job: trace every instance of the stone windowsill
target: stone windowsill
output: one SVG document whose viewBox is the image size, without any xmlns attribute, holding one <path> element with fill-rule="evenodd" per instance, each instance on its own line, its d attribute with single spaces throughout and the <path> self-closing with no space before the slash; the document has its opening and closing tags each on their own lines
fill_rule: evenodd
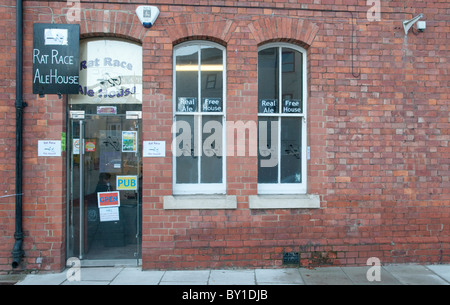
<svg viewBox="0 0 450 305">
<path fill-rule="evenodd" d="M 317 195 L 302 194 L 298 195 L 259 195 L 249 196 L 249 209 L 268 209 L 291 208 L 320 208 L 320 197 Z"/>
<path fill-rule="evenodd" d="M 176 195 L 174 196 L 163 196 L 164 204 L 163 202 L 164 209 L 237 209 L 237 201 L 236 196 L 220 195 Z M 320 208 L 320 197 L 317 195 L 302 194 L 298 195 L 257 195 L 249 196 L 249 209 L 275 209 L 298 208 Z"/>
<path fill-rule="evenodd" d="M 237 201 L 236 196 L 220 195 L 176 195 L 174 196 L 163 196 L 164 204 L 163 202 L 164 209 L 237 209 Z"/>
</svg>

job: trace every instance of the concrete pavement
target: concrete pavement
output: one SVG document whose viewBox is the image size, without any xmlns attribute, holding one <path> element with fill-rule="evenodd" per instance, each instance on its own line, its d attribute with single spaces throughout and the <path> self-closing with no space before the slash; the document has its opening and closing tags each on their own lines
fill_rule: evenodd
<svg viewBox="0 0 450 305">
<path fill-rule="evenodd" d="M 403 264 L 399 265 L 378 266 L 379 270 L 369 266 L 361 267 L 324 267 L 312 269 L 300 268 L 272 269 L 204 270 L 156 271 L 142 271 L 140 267 L 84 267 L 80 269 L 66 270 L 60 273 L 44 274 L 31 274 L 11 280 L 12 276 L 0 276 L 0 284 L 8 282 L 17 281 L 16 285 L 450 285 L 450 264 L 444 265 L 425 265 Z"/>
</svg>

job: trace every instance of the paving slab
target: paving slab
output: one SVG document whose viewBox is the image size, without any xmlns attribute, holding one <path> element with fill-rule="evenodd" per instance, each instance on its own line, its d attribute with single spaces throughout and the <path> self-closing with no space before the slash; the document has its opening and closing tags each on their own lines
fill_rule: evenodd
<svg viewBox="0 0 450 305">
<path fill-rule="evenodd" d="M 450 265 L 427 265 L 426 267 L 448 282 L 450 283 Z"/>
<path fill-rule="evenodd" d="M 48 274 L 31 274 L 26 276 L 23 280 L 18 282 L 16 285 L 59 285 L 66 281 L 66 274 L 67 273 L 63 272 L 62 273 Z"/>
<path fill-rule="evenodd" d="M 255 274 L 254 270 L 211 270 L 209 281 L 209 285 L 255 285 Z"/>
<path fill-rule="evenodd" d="M 80 271 L 81 281 L 106 281 L 110 282 L 111 281 L 121 272 L 123 268 L 122 267 L 116 268 L 118 267 L 102 267 L 94 268 L 88 267 L 90 268 L 81 268 Z"/>
<path fill-rule="evenodd" d="M 323 268 L 310 269 L 300 268 L 299 270 L 302 277 L 306 285 L 353 285 L 353 283 L 346 274 L 340 267 L 321 267 Z"/>
<path fill-rule="evenodd" d="M 392 265 L 388 266 L 383 267 L 396 278 L 404 285 L 448 285 L 449 283 L 422 265 Z"/>
<path fill-rule="evenodd" d="M 159 285 L 166 285 L 183 286 L 190 286 L 203 285 L 207 285 L 207 282 L 201 281 L 187 281 L 183 282 L 160 282 Z"/>
<path fill-rule="evenodd" d="M 174 284 L 180 283 L 184 284 L 193 283 L 197 283 L 205 285 L 208 281 L 210 270 L 178 270 L 176 271 L 166 271 L 163 276 L 161 280 L 160 284 Z"/>
<path fill-rule="evenodd" d="M 83 286 L 100 285 L 108 285 L 111 283 L 108 281 L 66 281 L 61 284 L 61 285 L 65 286 L 69 285 L 70 286 Z"/>
<path fill-rule="evenodd" d="M 380 281 L 375 280 L 373 281 L 369 281 L 367 274 L 371 267 L 341 267 L 343 271 L 348 277 L 355 285 L 401 285 L 400 281 L 397 279 L 386 270 L 382 267 L 380 267 Z"/>
<path fill-rule="evenodd" d="M 298 269 L 255 269 L 256 284 L 261 285 L 272 285 L 276 284 L 283 285 L 303 285 L 304 283 L 302 278 Z"/>
<path fill-rule="evenodd" d="M 7 275 L 0 275 L 0 285 L 13 285 L 20 281 L 24 280 L 26 276 L 26 274 L 11 274 Z"/>
<path fill-rule="evenodd" d="M 157 285 L 160 283 L 163 276 L 165 272 L 163 271 L 142 271 L 141 268 L 134 267 L 132 268 L 124 268 L 112 281 L 109 285 Z"/>
</svg>

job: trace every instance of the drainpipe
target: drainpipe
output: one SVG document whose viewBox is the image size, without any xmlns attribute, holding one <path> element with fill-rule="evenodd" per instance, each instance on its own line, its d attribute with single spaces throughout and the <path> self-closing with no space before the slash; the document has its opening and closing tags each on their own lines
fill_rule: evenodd
<svg viewBox="0 0 450 305">
<path fill-rule="evenodd" d="M 15 231 L 14 235 L 15 241 L 14 247 L 12 253 L 13 259 L 12 264 L 12 268 L 17 268 L 19 265 L 24 254 L 22 249 L 23 243 L 22 218 L 22 147 L 22 142 L 23 110 L 26 104 L 23 100 L 22 71 L 23 63 L 23 7 L 22 0 L 17 0 L 16 3 L 16 97 L 15 101 L 16 115 L 16 185 L 15 224 Z"/>
</svg>

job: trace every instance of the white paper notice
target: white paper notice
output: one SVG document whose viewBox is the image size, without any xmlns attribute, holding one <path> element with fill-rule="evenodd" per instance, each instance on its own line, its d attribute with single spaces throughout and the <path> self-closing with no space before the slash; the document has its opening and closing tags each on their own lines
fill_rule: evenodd
<svg viewBox="0 0 450 305">
<path fill-rule="evenodd" d="M 80 152 L 80 139 L 73 139 L 73 153 L 74 155 L 78 155 Z"/>
<path fill-rule="evenodd" d="M 119 221 L 119 207 L 112 207 L 110 208 L 101 208 L 99 209 L 100 213 L 100 220 L 101 222 L 114 221 Z"/>
<path fill-rule="evenodd" d="M 143 144 L 143 157 L 165 157 L 165 153 L 166 149 L 165 141 L 144 141 Z"/>
<path fill-rule="evenodd" d="M 54 140 L 56 141 L 50 140 L 41 140 L 43 141 L 38 141 L 38 156 L 45 157 L 50 157 L 55 156 L 60 157 L 61 155 L 61 141 L 59 140 Z"/>
</svg>

